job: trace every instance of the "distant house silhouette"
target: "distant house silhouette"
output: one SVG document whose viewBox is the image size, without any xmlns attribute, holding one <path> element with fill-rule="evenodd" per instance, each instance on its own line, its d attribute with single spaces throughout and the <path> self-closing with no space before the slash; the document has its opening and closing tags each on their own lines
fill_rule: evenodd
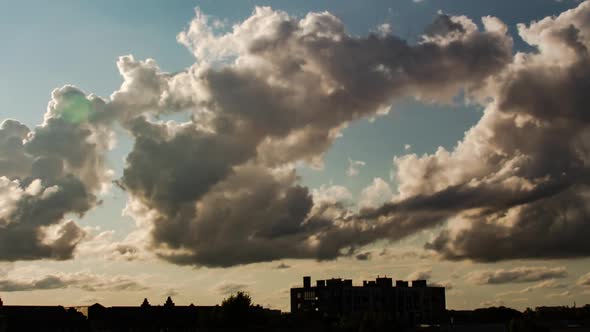
<svg viewBox="0 0 590 332">
<path fill-rule="evenodd" d="M 144 298 L 144 299 L 141 305 L 142 308 L 147 308 L 151 306 L 148 301 L 147 298 Z"/>
<path fill-rule="evenodd" d="M 163 305 L 151 305 L 145 298 L 140 306 L 123 306 L 105 307 L 97 303 L 87 308 L 85 311 L 83 307 L 76 308 L 80 311 L 87 313 L 87 317 L 91 331 L 150 331 L 154 330 L 173 331 L 188 331 L 192 330 L 199 325 L 199 318 L 201 315 L 201 307 L 205 312 L 210 307 L 184 306 L 176 306 L 169 296 Z"/>
<path fill-rule="evenodd" d="M 98 303 L 88 306 L 65 308 L 61 306 L 19 306 L 5 305 L 0 298 L 0 332 L 25 331 L 64 332 L 151 332 L 212 331 L 217 332 L 244 331 L 271 332 L 279 331 L 302 332 L 317 332 L 321 331 L 344 332 L 360 331 L 441 332 L 503 331 L 525 332 L 590 331 L 590 305 L 579 307 L 538 307 L 534 310 L 528 309 L 523 313 L 513 309 L 502 307 L 495 307 L 470 310 L 444 310 L 444 287 L 428 287 L 425 281 L 418 280 L 413 282 L 397 281 L 394 287 L 392 278 L 382 278 L 363 282 L 363 286 L 353 286 L 352 281 L 339 279 L 318 280 L 312 288 L 311 277 L 304 277 L 304 287 L 293 288 L 291 303 L 295 310 L 290 315 L 249 303 L 236 312 L 231 300 L 226 299 L 221 306 L 176 306 L 170 297 L 163 305 L 152 305 L 145 298 L 139 307 L 105 307 Z M 451 318 L 437 324 L 441 314 Z"/>
<path fill-rule="evenodd" d="M 429 287 L 425 280 L 415 280 L 410 287 L 407 281 L 397 281 L 394 287 L 392 278 L 380 277 L 373 281 L 363 281 L 363 286 L 354 286 L 352 280 L 343 280 L 339 278 L 334 278 L 327 280 L 317 280 L 315 286 L 311 286 L 311 277 L 307 276 L 303 278 L 303 287 L 291 288 L 291 313 L 315 313 L 324 317 L 357 316 L 369 313 L 376 313 L 387 316 L 392 319 L 410 324 L 425 323 L 439 323 L 444 319 L 446 311 L 445 287 Z"/>
<path fill-rule="evenodd" d="M 175 304 L 172 300 L 170 296 L 169 295 L 164 305 L 164 307 L 174 307 L 175 305 Z"/>
<path fill-rule="evenodd" d="M 0 332 L 25 331 L 45 331 L 49 332 L 66 331 L 87 331 L 87 322 L 85 317 L 79 312 L 71 308 L 67 309 L 62 306 L 19 306 L 5 305 L 0 299 Z"/>
</svg>

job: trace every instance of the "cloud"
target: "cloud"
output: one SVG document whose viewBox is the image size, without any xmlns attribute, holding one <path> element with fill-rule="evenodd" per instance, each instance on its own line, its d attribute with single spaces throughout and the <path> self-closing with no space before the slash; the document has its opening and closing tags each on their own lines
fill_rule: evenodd
<svg viewBox="0 0 590 332">
<path fill-rule="evenodd" d="M 556 279 L 548 279 L 533 285 L 520 290 L 501 293 L 497 295 L 501 297 L 504 296 L 516 295 L 528 293 L 538 290 L 545 289 L 558 289 L 567 288 L 567 285 L 563 283 L 559 283 Z"/>
<path fill-rule="evenodd" d="M 181 295 L 181 293 L 177 290 L 173 288 L 168 288 L 163 292 L 163 296 L 166 297 L 170 297 L 172 298 Z"/>
<path fill-rule="evenodd" d="M 511 283 L 523 283 L 530 282 L 547 281 L 558 278 L 564 278 L 568 276 L 567 270 L 563 267 L 547 268 L 549 267 L 518 267 L 509 270 L 501 269 L 494 271 L 478 271 L 472 272 L 467 275 L 467 279 L 475 284 L 484 285 L 493 285 Z"/>
<path fill-rule="evenodd" d="M 439 167 L 430 167 L 418 157 L 399 157 L 400 200 L 390 203 L 391 189 L 380 178 L 363 192 L 363 210 L 357 215 L 345 203 L 346 190 L 313 191 L 301 185 L 295 170 L 298 162 L 320 167 L 324 155 L 350 122 L 382 115 L 396 99 L 412 97 L 426 103 L 451 103 L 460 91 L 469 97 L 499 84 L 497 76 L 513 65 L 512 42 L 500 20 L 486 17 L 482 31 L 467 17 L 440 15 L 428 29 L 419 43 L 410 43 L 389 33 L 359 37 L 348 34 L 343 23 L 330 13 L 310 13 L 300 19 L 267 7 L 257 7 L 250 16 L 225 33 L 219 33 L 219 25 L 198 10 L 189 27 L 176 38 L 195 55 L 197 62 L 185 70 L 173 74 L 162 72 L 154 59 L 137 60 L 131 55 L 120 57 L 116 64 L 124 82 L 106 101 L 70 86 L 55 90 L 42 125 L 32 130 L 15 121 L 3 122 L 0 137 L 0 158 L 0 217 L 0 260 L 51 258 L 70 259 L 87 234 L 72 221 L 64 220 L 66 214 L 84 214 L 98 204 L 97 194 L 107 189 L 113 173 L 105 167 L 104 155 L 112 145 L 112 126 L 119 125 L 135 139 L 121 178 L 115 182 L 130 195 L 126 211 L 148 235 L 144 246 L 158 257 L 174 263 L 201 266 L 228 266 L 290 258 L 334 259 L 380 239 L 396 240 L 442 223 L 465 208 L 478 208 L 495 195 L 508 197 L 496 204 L 506 207 L 530 197 L 501 186 L 476 196 L 477 183 L 462 175 L 435 175 L 447 169 L 441 162 Z M 469 174 L 478 172 L 502 159 L 476 159 Z M 176 113 L 189 114 L 189 122 L 161 121 L 159 117 Z M 449 197 L 435 192 L 453 184 L 456 191 Z M 434 172 L 419 184 L 411 176 L 422 176 L 424 171 Z M 529 179 L 512 184 L 524 187 L 539 183 Z M 132 255 L 135 249 L 127 245 L 117 252 Z M 440 209 L 440 199 L 459 203 Z M 548 41 L 574 36 L 567 31 Z M 446 241 L 439 240 L 440 253 Z M 491 148 L 476 151 L 497 151 Z M 450 163 L 454 170 L 459 163 Z"/>
<path fill-rule="evenodd" d="M 276 269 L 287 269 L 291 268 L 291 266 L 284 263 L 281 263 L 274 268 Z"/>
<path fill-rule="evenodd" d="M 325 186 L 327 185 L 323 185 L 316 189 L 312 189 L 312 194 L 315 205 L 337 204 L 341 204 L 345 205 L 351 203 L 353 198 L 351 192 L 346 187 L 337 185 Z"/>
<path fill-rule="evenodd" d="M 14 267 L 14 263 L 0 263 L 0 277 L 5 277 Z"/>
<path fill-rule="evenodd" d="M 478 123 L 465 133 L 464 138 L 451 150 L 440 148 L 434 153 L 421 156 L 410 154 L 394 158 L 395 179 L 399 186 L 399 195 L 392 201 L 365 215 L 375 220 L 407 220 L 412 214 L 412 221 L 394 233 L 403 235 L 444 224 L 448 224 L 426 247 L 446 259 L 491 262 L 509 259 L 524 259 L 585 257 L 590 255 L 590 245 L 582 235 L 590 231 L 587 221 L 590 192 L 588 186 L 589 137 L 587 109 L 590 101 L 586 92 L 590 74 L 590 60 L 587 50 L 590 32 L 586 18 L 590 10 L 590 2 L 584 3 L 555 17 L 549 17 L 529 25 L 518 24 L 519 35 L 530 45 L 537 48 L 538 52 L 517 53 L 510 64 L 484 83 L 472 97 L 485 106 L 484 114 Z M 461 18 L 440 17 L 427 34 L 427 40 L 436 40 L 442 44 L 473 28 Z M 490 33 L 505 34 L 506 26 L 496 18 L 485 17 L 483 23 Z M 447 33 L 440 39 L 438 33 Z"/>
<path fill-rule="evenodd" d="M 577 280 L 576 284 L 583 287 L 587 287 L 590 286 L 590 273 L 586 273 L 588 274 L 583 275 Z"/>
<path fill-rule="evenodd" d="M 358 205 L 362 208 L 366 208 L 377 207 L 384 203 L 382 202 L 387 202 L 391 200 L 393 196 L 392 190 L 387 182 L 380 178 L 374 178 L 372 184 L 362 190 L 360 196 Z"/>
<path fill-rule="evenodd" d="M 102 123 L 102 116 L 106 113 L 104 101 L 93 95 L 87 95 L 72 85 L 53 90 L 43 124 L 32 130 L 15 120 L 3 120 L 0 125 L 0 261 L 32 260 L 46 258 L 62 260 L 71 258 L 78 244 L 83 240 L 85 233 L 74 221 L 66 219 L 66 215 L 73 214 L 82 216 L 99 203 L 96 195 L 108 187 L 113 172 L 105 166 L 104 153 L 112 147 L 112 131 Z"/>
<path fill-rule="evenodd" d="M 488 301 L 481 302 L 479 305 L 482 307 L 500 307 L 505 305 L 505 302 L 501 300 L 486 300 Z"/>
<path fill-rule="evenodd" d="M 427 269 L 423 269 L 415 271 L 408 275 L 407 278 L 409 280 L 427 280 L 431 279 L 432 273 L 432 269 L 428 268 Z"/>
<path fill-rule="evenodd" d="M 558 293 L 556 293 L 548 294 L 547 297 L 550 298 L 557 298 L 566 297 L 570 297 L 572 293 L 568 290 Z"/>
<path fill-rule="evenodd" d="M 84 240 L 77 246 L 76 257 L 99 257 L 111 260 L 119 260 L 132 261 L 145 259 L 150 256 L 145 247 L 145 236 L 139 236 L 138 231 L 134 231 L 129 234 L 122 240 L 115 240 L 115 231 L 102 231 L 97 227 L 86 227 L 84 230 L 86 234 Z"/>
<path fill-rule="evenodd" d="M 453 290 L 454 288 L 454 284 L 449 280 L 445 280 L 447 281 L 435 282 L 429 282 L 429 286 L 434 287 L 444 287 L 446 290 L 447 291 Z"/>
<path fill-rule="evenodd" d="M 371 252 L 363 252 L 356 255 L 355 258 L 360 261 L 367 261 L 371 259 Z"/>
<path fill-rule="evenodd" d="M 349 158 L 348 161 L 349 165 L 347 171 L 346 170 L 346 175 L 350 177 L 355 176 L 359 175 L 359 171 L 358 167 L 365 166 L 366 164 L 365 162 L 357 160 L 353 160 Z"/>
<path fill-rule="evenodd" d="M 377 26 L 377 32 L 381 35 L 385 36 L 386 35 L 391 34 L 393 29 L 389 23 L 384 23 Z"/>
<path fill-rule="evenodd" d="M 118 116 L 136 140 L 119 183 L 147 213 L 135 217 L 152 226 L 151 247 L 160 257 L 179 264 L 225 266 L 286 258 L 333 259 L 347 248 L 375 240 L 373 235 L 360 236 L 361 241 L 354 241 L 362 227 L 335 219 L 348 215 L 342 204 L 317 204 L 316 194 L 312 202 L 308 189 L 298 185 L 295 175 L 285 171 L 296 161 L 318 162 L 344 127 L 353 120 L 376 116 L 397 97 L 414 96 L 426 101 L 449 101 L 460 89 L 475 86 L 510 61 L 511 39 L 505 35 L 467 29 L 441 44 L 438 40 L 426 40 L 418 45 L 411 45 L 393 35 L 356 37 L 347 34 L 341 21 L 329 13 L 311 13 L 300 19 L 266 7 L 258 7 L 249 18 L 235 25 L 229 33 L 219 35 L 207 16 L 199 11 L 187 30 L 178 36 L 178 40 L 189 48 L 200 62 L 186 71 L 172 75 L 163 74 L 152 60 L 136 61 L 131 57 L 122 57 L 118 64 L 125 83 L 112 95 L 113 105 L 123 109 Z M 157 113 L 187 109 L 194 109 L 192 121 L 183 124 L 153 121 L 138 111 Z M 468 24 L 467 18 L 457 24 Z"/>
<path fill-rule="evenodd" d="M 396 250 L 385 248 L 379 253 L 379 256 L 385 257 L 389 260 L 410 260 L 414 261 L 417 260 L 421 260 L 432 259 L 436 257 L 430 252 L 418 247 L 419 248 L 400 248 Z"/>
<path fill-rule="evenodd" d="M 76 273 L 62 273 L 48 274 L 42 277 L 31 279 L 20 279 L 4 277 L 0 278 L 0 291 L 6 292 L 29 291 L 58 289 L 73 288 L 81 289 L 90 292 L 102 292 L 106 291 L 110 292 L 114 291 L 118 292 L 123 291 L 140 291 L 147 290 L 148 287 L 127 276 L 112 276 L 98 275 L 86 272 L 80 272 Z"/>
<path fill-rule="evenodd" d="M 227 295 L 234 294 L 240 292 L 245 292 L 250 286 L 249 284 L 239 283 L 229 282 L 225 281 L 221 283 L 220 283 L 214 287 L 214 289 L 218 294 L 223 295 Z"/>
</svg>

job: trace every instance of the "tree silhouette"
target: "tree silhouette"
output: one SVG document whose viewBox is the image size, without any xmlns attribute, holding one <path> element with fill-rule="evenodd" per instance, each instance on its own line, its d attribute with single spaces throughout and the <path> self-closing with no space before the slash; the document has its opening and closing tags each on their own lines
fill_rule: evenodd
<svg viewBox="0 0 590 332">
<path fill-rule="evenodd" d="M 236 294 L 232 294 L 227 298 L 222 301 L 222 307 L 227 308 L 233 307 L 238 308 L 248 308 L 252 305 L 252 301 L 250 295 L 245 292 L 239 290 Z"/>
<path fill-rule="evenodd" d="M 249 319 L 250 313 L 252 306 L 252 300 L 249 294 L 240 291 L 235 294 L 230 295 L 229 297 L 223 300 L 221 305 L 224 318 L 226 323 L 232 326 L 243 326 L 249 324 Z"/>
</svg>

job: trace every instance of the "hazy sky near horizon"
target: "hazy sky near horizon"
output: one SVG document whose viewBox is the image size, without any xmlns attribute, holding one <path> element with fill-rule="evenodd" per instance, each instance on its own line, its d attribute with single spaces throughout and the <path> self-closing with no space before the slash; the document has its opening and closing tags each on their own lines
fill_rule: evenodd
<svg viewBox="0 0 590 332">
<path fill-rule="evenodd" d="M 454 0 L 294 1 L 52 1 L 24 1 L 0 3 L 0 72 L 0 297 L 6 303 L 139 305 L 144 297 L 157 304 L 170 294 L 178 304 L 215 304 L 232 292 L 246 289 L 257 303 L 288 311 L 288 289 L 309 274 L 315 279 L 339 277 L 360 281 L 383 274 L 398 279 L 424 279 L 447 287 L 448 308 L 469 308 L 501 304 L 521 309 L 534 306 L 590 303 L 590 189 L 590 129 L 588 83 L 590 79 L 590 2 L 569 0 L 487 1 Z"/>
</svg>

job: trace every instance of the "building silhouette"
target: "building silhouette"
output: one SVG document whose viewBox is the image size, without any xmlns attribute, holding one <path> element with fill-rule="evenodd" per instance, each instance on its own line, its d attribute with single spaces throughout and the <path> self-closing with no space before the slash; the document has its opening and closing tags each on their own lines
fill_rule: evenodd
<svg viewBox="0 0 590 332">
<path fill-rule="evenodd" d="M 23 331 L 58 331 L 62 332 L 71 331 L 86 331 L 87 322 L 85 317 L 79 312 L 72 308 L 66 308 L 62 306 L 40 306 L 34 305 L 30 306 L 16 305 L 5 305 L 0 298 L 0 332 Z"/>
<path fill-rule="evenodd" d="M 0 298 L 0 332 L 25 331 L 66 332 L 166 332 L 195 331 L 212 332 L 249 331 L 264 332 L 289 331 L 324 332 L 388 331 L 413 332 L 459 332 L 486 331 L 537 332 L 590 331 L 590 305 L 579 307 L 539 307 L 521 312 L 507 307 L 494 307 L 471 310 L 446 310 L 446 320 L 437 321 L 441 314 L 445 316 L 444 303 L 444 287 L 428 287 L 425 281 L 404 282 L 399 280 L 394 286 L 391 278 L 378 278 L 373 281 L 365 281 L 362 286 L 353 286 L 351 280 L 334 279 L 317 281 L 315 286 L 311 287 L 311 277 L 305 277 L 303 287 L 291 289 L 293 310 L 290 314 L 239 301 L 231 301 L 232 296 L 216 306 L 175 305 L 171 298 L 162 305 L 153 305 L 145 298 L 140 306 L 114 307 L 105 307 L 99 304 L 79 307 L 47 306 L 18 306 L 3 304 Z"/>
<path fill-rule="evenodd" d="M 311 277 L 307 276 L 303 278 L 303 287 L 291 288 L 291 312 L 297 314 L 313 313 L 325 317 L 361 316 L 370 313 L 374 313 L 384 315 L 393 320 L 410 324 L 435 324 L 443 321 L 446 311 L 445 288 L 428 286 L 425 280 L 412 280 L 411 287 L 407 281 L 396 280 L 394 287 L 392 278 L 379 277 L 371 281 L 363 281 L 362 286 L 354 286 L 352 280 L 346 279 L 334 278 L 327 280 L 317 280 L 315 286 L 311 286 Z"/>
</svg>

